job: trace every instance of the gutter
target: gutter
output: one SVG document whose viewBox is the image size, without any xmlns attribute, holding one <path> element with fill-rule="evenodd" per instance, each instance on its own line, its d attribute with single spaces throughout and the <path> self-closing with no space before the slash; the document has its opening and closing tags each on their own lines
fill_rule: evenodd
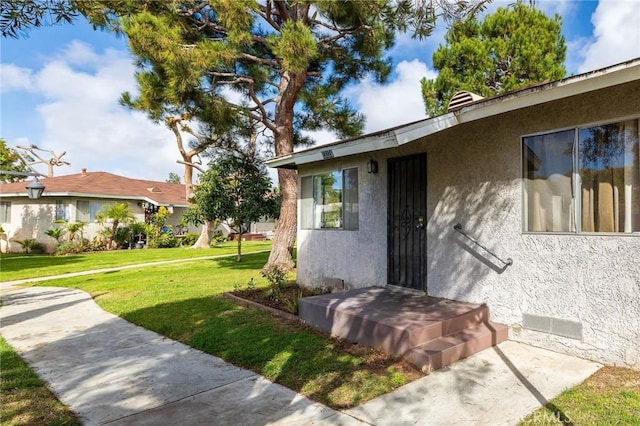
<svg viewBox="0 0 640 426">
<path fill-rule="evenodd" d="M 335 142 L 267 160 L 266 163 L 269 167 L 295 169 L 300 165 L 319 161 L 394 148 L 442 131 L 458 125 L 506 113 L 520 109 L 550 102 L 622 84 L 640 80 L 640 57 L 627 62 L 554 82 L 541 84 L 479 101 L 455 111 L 439 116 L 400 126 L 349 140 Z"/>
</svg>

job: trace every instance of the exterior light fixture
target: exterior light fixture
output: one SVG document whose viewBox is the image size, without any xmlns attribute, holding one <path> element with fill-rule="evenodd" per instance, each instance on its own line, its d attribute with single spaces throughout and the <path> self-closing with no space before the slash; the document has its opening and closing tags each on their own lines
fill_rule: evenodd
<svg viewBox="0 0 640 426">
<path fill-rule="evenodd" d="M 378 162 L 372 159 L 367 164 L 367 172 L 371 174 L 371 173 L 376 174 L 378 173 Z"/>
<path fill-rule="evenodd" d="M 39 199 L 42 195 L 45 189 L 45 185 L 40 182 L 35 176 L 34 180 L 30 182 L 25 186 L 27 193 L 29 199 Z"/>
<path fill-rule="evenodd" d="M 37 176 L 44 176 L 40 174 L 35 172 L 24 172 L 14 171 L 0 170 L 0 175 L 7 175 L 24 177 L 28 177 L 33 176 L 34 180 L 30 182 L 25 186 L 27 193 L 29 199 L 37 199 L 41 197 L 45 189 L 45 185 L 40 182 L 37 178 Z"/>
</svg>

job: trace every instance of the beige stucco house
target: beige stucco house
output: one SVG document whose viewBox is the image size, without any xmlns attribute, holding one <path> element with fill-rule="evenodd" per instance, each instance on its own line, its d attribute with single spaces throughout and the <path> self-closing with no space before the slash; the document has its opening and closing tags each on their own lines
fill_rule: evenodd
<svg viewBox="0 0 640 426">
<path fill-rule="evenodd" d="M 128 178 L 105 172 L 87 172 L 84 168 L 82 173 L 49 178 L 39 178 L 46 188 L 40 199 L 28 199 L 24 182 L 0 184 L 0 223 L 6 235 L 3 245 L 7 251 L 18 252 L 22 249 L 17 243 L 12 243 L 11 239 L 21 239 L 33 238 L 44 244 L 47 251 L 52 251 L 56 244 L 54 239 L 46 235 L 45 231 L 55 226 L 54 221 L 59 220 L 87 222 L 83 232 L 83 237 L 91 239 L 101 228 L 96 219 L 97 214 L 105 204 L 127 202 L 137 221 L 144 221 L 146 216 L 156 211 L 161 206 L 167 207 L 171 214 L 166 224 L 178 225 L 188 206 L 185 195 L 184 185 L 171 183 Z"/>
<path fill-rule="evenodd" d="M 309 286 L 343 285 L 345 289 L 392 285 L 425 291 L 427 295 L 489 305 L 494 321 L 508 325 L 511 339 L 603 362 L 640 367 L 640 58 L 600 70 L 534 86 L 489 99 L 474 99 L 443 115 L 364 136 L 313 148 L 268 161 L 271 167 L 297 168 L 299 176 L 298 231 L 298 282 Z"/>
</svg>

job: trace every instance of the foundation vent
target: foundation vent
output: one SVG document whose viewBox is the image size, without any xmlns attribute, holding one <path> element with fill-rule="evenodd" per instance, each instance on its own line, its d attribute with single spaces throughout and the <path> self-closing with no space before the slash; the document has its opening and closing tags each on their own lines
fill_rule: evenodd
<svg viewBox="0 0 640 426">
<path fill-rule="evenodd" d="M 483 97 L 474 93 L 466 91 L 462 91 L 454 94 L 450 100 L 447 112 L 459 109 L 474 102 L 484 99 Z"/>
<path fill-rule="evenodd" d="M 553 334 L 574 339 L 581 340 L 583 339 L 583 328 L 582 323 L 565 319 L 524 313 L 523 316 L 523 327 L 526 329 Z"/>
</svg>

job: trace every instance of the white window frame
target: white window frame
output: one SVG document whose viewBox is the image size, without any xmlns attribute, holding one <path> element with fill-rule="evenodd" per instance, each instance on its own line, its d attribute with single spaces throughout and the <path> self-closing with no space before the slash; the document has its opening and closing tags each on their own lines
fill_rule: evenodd
<svg viewBox="0 0 640 426">
<path fill-rule="evenodd" d="M 11 212 L 12 206 L 11 201 L 1 200 L 0 203 L 0 223 L 11 223 Z"/>
<path fill-rule="evenodd" d="M 300 179 L 300 192 L 301 196 L 300 215 L 300 228 L 306 230 L 328 230 L 357 231 L 359 228 L 359 167 L 350 167 L 344 169 L 302 176 Z M 314 188 L 314 182 L 316 178 L 335 173 L 339 173 L 341 177 L 341 196 L 340 205 L 341 211 L 340 226 L 323 226 L 321 215 L 323 211 L 322 206 L 317 203 L 316 194 L 316 188 Z M 353 173 L 352 177 L 356 178 L 355 187 L 350 189 L 355 191 L 355 202 L 348 203 L 345 199 L 347 176 L 348 173 Z M 351 219 L 346 219 L 347 209 L 347 203 L 352 210 L 352 215 Z M 310 198 L 306 187 L 310 183 L 305 179 L 311 179 L 311 196 Z"/>
<path fill-rule="evenodd" d="M 522 233 L 539 235 L 543 234 L 562 235 L 583 235 L 606 236 L 640 236 L 640 231 L 624 232 L 615 232 L 583 231 L 582 216 L 582 183 L 580 173 L 580 155 L 578 147 L 579 143 L 579 135 L 581 130 L 628 121 L 637 120 L 639 129 L 640 129 L 640 116 L 635 115 L 633 116 L 627 116 L 610 120 L 596 122 L 523 135 L 520 139 L 521 154 L 520 161 L 521 170 L 520 174 L 521 178 L 521 187 L 522 215 L 521 219 Z M 527 196 L 525 185 L 526 178 L 525 175 L 526 170 L 524 162 L 526 146 L 525 145 L 525 138 L 563 132 L 571 130 L 574 132 L 573 149 L 572 155 L 573 163 L 573 168 L 571 176 L 571 188 L 573 195 L 573 207 L 570 213 L 573 216 L 575 229 L 570 231 L 533 231 L 527 229 L 528 217 L 528 209 L 526 208 Z"/>
</svg>

